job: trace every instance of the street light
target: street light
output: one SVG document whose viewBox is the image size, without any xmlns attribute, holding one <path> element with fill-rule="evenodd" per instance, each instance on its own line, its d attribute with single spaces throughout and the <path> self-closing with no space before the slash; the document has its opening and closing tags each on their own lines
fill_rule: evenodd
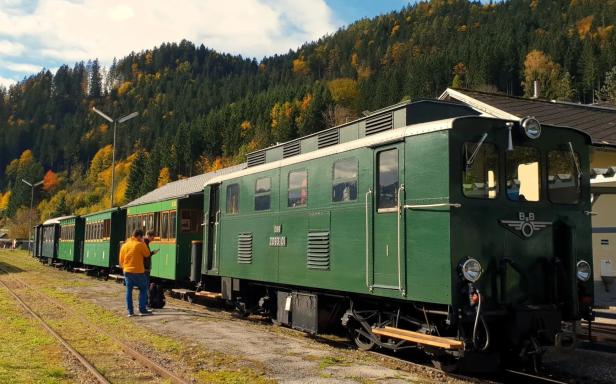
<svg viewBox="0 0 616 384">
<path fill-rule="evenodd" d="M 21 181 L 31 187 L 31 198 L 29 224 L 29 236 L 28 249 L 30 254 L 32 250 L 32 225 L 33 207 L 33 203 L 34 191 L 35 187 L 39 186 L 39 185 L 43 184 L 44 180 L 42 180 L 36 183 L 32 183 L 25 180 L 26 179 L 21 179 Z"/>
<path fill-rule="evenodd" d="M 139 112 L 134 112 L 127 115 L 118 119 L 113 119 L 101 111 L 94 107 L 93 106 L 93 111 L 102 117 L 106 120 L 113 124 L 113 135 L 112 158 L 112 163 L 111 186 L 111 195 L 110 200 L 111 204 L 111 208 L 113 208 L 114 202 L 114 187 L 115 179 L 114 181 L 115 173 L 115 157 L 116 135 L 116 127 L 118 123 L 120 124 L 125 122 L 139 115 Z"/>
</svg>

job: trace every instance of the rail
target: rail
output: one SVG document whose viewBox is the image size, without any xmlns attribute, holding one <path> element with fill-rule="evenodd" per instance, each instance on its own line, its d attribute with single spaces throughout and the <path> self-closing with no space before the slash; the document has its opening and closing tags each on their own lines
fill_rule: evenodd
<svg viewBox="0 0 616 384">
<path fill-rule="evenodd" d="M 14 276 L 10 276 L 10 272 L 0 266 L 0 271 L 32 292 L 36 292 L 39 296 L 43 296 L 45 300 L 53 304 L 67 313 L 76 318 L 84 324 L 89 326 L 99 334 L 106 337 L 120 347 L 125 353 L 144 367 L 149 369 L 174 384 L 186 384 L 190 383 L 135 349 L 114 335 L 104 330 L 86 318 L 52 297 L 42 294 L 37 290 L 33 289 L 26 283 L 22 280 Z M 98 382 L 106 384 L 110 382 L 99 372 L 78 352 L 64 339 L 48 325 L 45 322 L 36 312 L 30 308 L 25 303 L 4 281 L 0 280 L 0 282 L 11 294 L 19 302 L 36 318 L 43 324 L 44 328 L 57 338 L 80 362 L 84 367 L 96 377 Z M 97 373 L 93 372 L 93 368 Z"/>
<path fill-rule="evenodd" d="M 425 204 L 407 205 L 403 205 L 402 208 L 407 209 L 427 209 L 434 208 L 447 207 L 460 208 L 463 206 L 459 203 L 437 203 L 433 204 Z"/>
</svg>

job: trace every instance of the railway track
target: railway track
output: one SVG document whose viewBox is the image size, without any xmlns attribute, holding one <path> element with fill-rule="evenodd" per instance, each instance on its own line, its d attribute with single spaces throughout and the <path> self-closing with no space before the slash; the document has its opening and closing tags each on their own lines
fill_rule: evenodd
<svg viewBox="0 0 616 384">
<path fill-rule="evenodd" d="M 10 271 L 0 266 L 0 285 L 5 288 L 20 306 L 35 319 L 39 322 L 44 329 L 60 343 L 91 377 L 96 382 L 103 384 L 110 384 L 116 382 L 155 382 L 161 380 L 175 384 L 188 384 L 188 381 L 161 365 L 121 339 L 103 329 L 54 298 L 33 289 L 22 280 L 12 275 Z M 53 316 L 49 311 L 45 315 L 42 310 L 37 311 L 26 303 L 25 295 L 19 295 L 18 290 L 32 292 L 67 315 L 78 320 L 82 325 L 106 341 L 115 345 L 123 352 L 123 356 L 115 355 L 111 356 L 113 363 L 123 362 L 122 367 L 127 369 L 118 369 L 114 370 L 97 368 L 98 359 L 96 355 L 88 357 L 77 350 L 66 335 L 63 335 L 50 324 Z M 118 378 L 117 371 L 121 371 Z M 94 342 L 100 342 L 101 338 Z"/>
</svg>

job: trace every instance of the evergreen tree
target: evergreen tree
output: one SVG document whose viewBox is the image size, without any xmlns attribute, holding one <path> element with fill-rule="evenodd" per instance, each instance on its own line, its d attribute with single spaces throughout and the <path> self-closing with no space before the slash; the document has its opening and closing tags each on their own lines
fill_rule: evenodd
<svg viewBox="0 0 616 384">
<path fill-rule="evenodd" d="M 145 151 L 142 148 L 138 147 L 135 154 L 135 157 L 131 164 L 129 171 L 127 183 L 126 197 L 127 201 L 131 201 L 136 199 L 141 196 L 142 193 L 146 170 L 147 159 Z"/>
</svg>

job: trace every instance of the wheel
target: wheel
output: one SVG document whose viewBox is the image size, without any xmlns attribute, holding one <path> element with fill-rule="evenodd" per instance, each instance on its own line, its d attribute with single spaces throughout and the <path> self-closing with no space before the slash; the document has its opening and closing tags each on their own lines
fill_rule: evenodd
<svg viewBox="0 0 616 384">
<path fill-rule="evenodd" d="M 352 330 L 352 337 L 354 342 L 358 349 L 364 351 L 368 351 L 374 348 L 375 342 L 369 336 L 365 330 L 359 326 Z"/>
</svg>

